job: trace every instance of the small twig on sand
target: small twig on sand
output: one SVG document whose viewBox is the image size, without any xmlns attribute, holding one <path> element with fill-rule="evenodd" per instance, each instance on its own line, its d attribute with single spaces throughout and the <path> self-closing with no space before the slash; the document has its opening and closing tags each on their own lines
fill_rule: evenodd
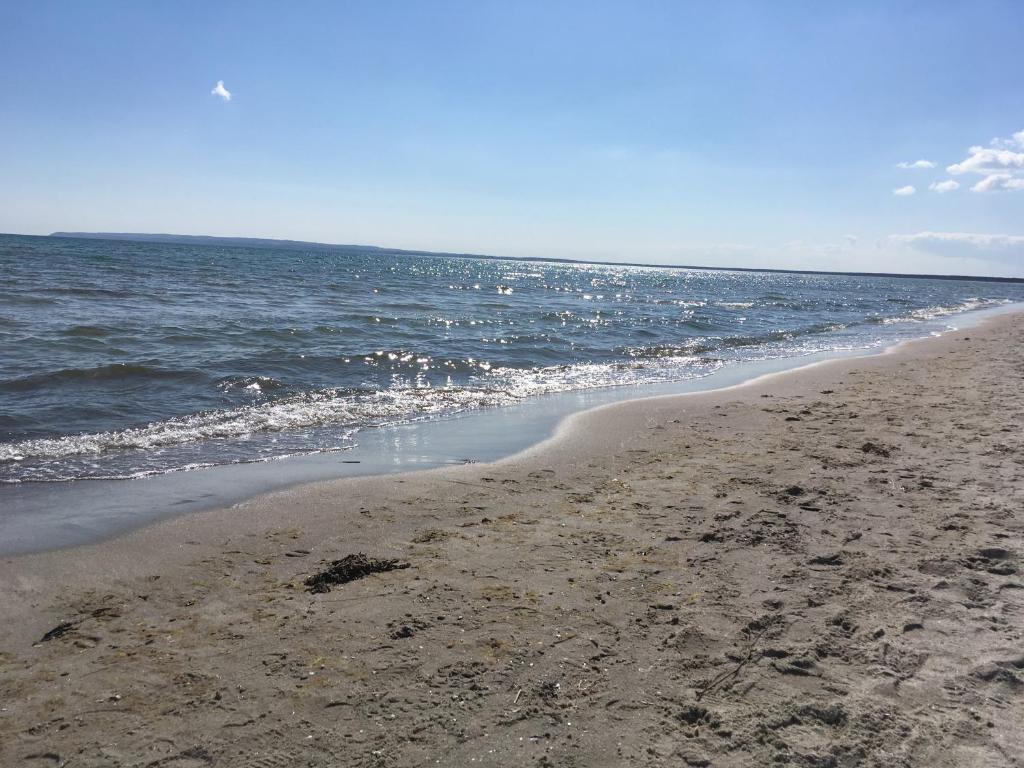
<svg viewBox="0 0 1024 768">
<path fill-rule="evenodd" d="M 697 701 L 701 700 L 705 695 L 711 692 L 725 682 L 738 676 L 740 672 L 752 659 L 754 651 L 752 650 L 746 656 L 736 664 L 736 666 L 720 674 L 714 678 L 701 689 L 697 693 L 695 697 Z"/>
<path fill-rule="evenodd" d="M 318 602 L 347 602 L 375 598 L 381 598 L 390 596 L 394 593 L 380 593 L 378 594 L 372 594 L 340 598 L 331 598 L 318 600 Z"/>
<path fill-rule="evenodd" d="M 761 654 L 756 650 L 756 644 L 771 626 L 764 628 L 750 641 L 747 654 L 737 662 L 735 666 L 726 670 L 715 677 L 696 693 L 696 700 L 700 700 L 706 695 L 727 682 L 733 681 L 747 664 L 755 660 L 755 653 L 758 660 Z"/>
<path fill-rule="evenodd" d="M 75 716 L 79 717 L 83 715 L 99 713 L 109 713 L 130 714 L 140 716 L 133 710 L 128 708 L 110 707 L 104 707 L 78 711 Z"/>
<path fill-rule="evenodd" d="M 517 693 L 514 700 L 513 705 L 517 704 L 520 697 L 523 691 L 524 690 L 520 688 Z"/>
<path fill-rule="evenodd" d="M 118 667 L 121 664 L 117 663 L 109 664 L 86 672 L 78 677 L 85 677 L 102 672 Z"/>
<path fill-rule="evenodd" d="M 452 479 L 448 479 L 448 482 L 474 487 L 481 488 L 489 491 L 500 490 L 505 493 L 523 493 L 520 490 L 506 487 L 497 488 L 481 484 Z"/>
</svg>

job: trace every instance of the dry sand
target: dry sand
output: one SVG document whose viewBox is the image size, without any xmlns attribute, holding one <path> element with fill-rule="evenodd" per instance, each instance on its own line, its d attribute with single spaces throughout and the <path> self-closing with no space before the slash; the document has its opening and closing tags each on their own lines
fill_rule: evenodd
<svg viewBox="0 0 1024 768">
<path fill-rule="evenodd" d="M 717 393 L 631 402 L 575 416 L 553 440 L 505 462 L 392 477 L 337 481 L 265 496 L 230 509 L 171 520 L 103 544 L 0 561 L 0 765 L 7 766 L 528 766 L 1007 766 L 1024 764 L 1024 593 L 1020 571 L 1024 532 L 1024 315 L 1016 314 L 872 358 L 829 363 Z M 329 560 L 361 552 L 410 564 L 314 595 L 302 583 Z"/>
</svg>

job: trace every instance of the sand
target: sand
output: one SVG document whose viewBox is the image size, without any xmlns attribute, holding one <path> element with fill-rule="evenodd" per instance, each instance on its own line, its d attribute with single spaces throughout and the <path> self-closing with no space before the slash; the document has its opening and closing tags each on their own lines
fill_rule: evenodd
<svg viewBox="0 0 1024 768">
<path fill-rule="evenodd" d="M 398 476 L 329 482 L 260 497 L 233 508 L 171 520 L 98 545 L 0 561 L 0 765 L 9 766 L 658 766 L 1007 766 L 1024 764 L 1024 594 L 1020 558 L 1024 548 L 1024 315 L 1016 314 L 870 358 L 832 362 L 715 393 L 629 402 L 572 417 L 552 440 L 507 461 Z M 392 568 L 313 594 L 303 582 L 330 561 L 357 553 L 397 561 Z"/>
</svg>

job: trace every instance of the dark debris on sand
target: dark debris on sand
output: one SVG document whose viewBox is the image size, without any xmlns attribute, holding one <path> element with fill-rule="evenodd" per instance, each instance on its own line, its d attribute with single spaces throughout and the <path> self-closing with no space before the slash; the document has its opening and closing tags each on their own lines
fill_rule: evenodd
<svg viewBox="0 0 1024 768">
<path fill-rule="evenodd" d="M 873 441 L 866 441 L 861 447 L 862 452 L 879 456 L 885 458 L 889 458 L 891 455 L 891 449 L 888 447 Z"/>
<path fill-rule="evenodd" d="M 307 578 L 304 582 L 308 590 L 313 593 L 320 593 L 329 592 L 332 586 L 343 584 L 362 578 L 371 574 L 409 568 L 411 563 L 400 561 L 396 559 L 381 559 L 371 558 L 363 553 L 356 553 L 331 562 L 327 568 Z"/>
<path fill-rule="evenodd" d="M 76 628 L 78 622 L 68 621 L 60 623 L 52 629 L 48 631 L 42 636 L 40 640 L 35 643 L 37 645 L 59 638 Z"/>
</svg>

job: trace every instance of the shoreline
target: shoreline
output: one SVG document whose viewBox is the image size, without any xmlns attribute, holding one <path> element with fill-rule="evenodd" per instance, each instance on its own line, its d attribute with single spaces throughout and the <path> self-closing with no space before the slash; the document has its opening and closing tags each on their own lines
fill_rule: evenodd
<svg viewBox="0 0 1024 768">
<path fill-rule="evenodd" d="M 958 326 L 929 330 L 929 335 L 869 348 L 839 349 L 795 357 L 773 358 L 730 365 L 708 376 L 679 381 L 573 391 L 530 398 L 516 405 L 458 414 L 449 417 L 364 430 L 358 446 L 344 451 L 308 454 L 261 462 L 246 462 L 165 473 L 134 479 L 88 479 L 55 483 L 29 483 L 0 486 L 0 494 L 7 502 L 8 514 L 0 520 L 0 557 L 62 550 L 103 542 L 169 519 L 235 506 L 264 495 L 324 482 L 370 476 L 390 476 L 467 464 L 496 463 L 530 451 L 554 437 L 568 421 L 588 411 L 653 398 L 698 395 L 735 388 L 772 376 L 794 373 L 815 365 L 884 355 L 903 345 L 977 326 L 992 318 L 1024 311 L 1024 304 L 1009 304 L 957 315 Z M 480 434 L 492 436 L 481 441 Z"/>
<path fill-rule="evenodd" d="M 566 432 L 573 429 L 574 420 L 587 418 L 606 409 L 635 406 L 648 402 L 681 398 L 710 397 L 768 383 L 776 379 L 804 374 L 820 367 L 853 363 L 898 354 L 919 344 L 938 340 L 950 335 L 977 328 L 981 328 L 1006 316 L 1024 315 L 1024 304 L 1015 304 L 994 310 L 980 310 L 985 316 L 968 318 L 972 321 L 962 326 L 952 327 L 931 335 L 896 341 L 886 346 L 861 350 L 835 350 L 842 353 L 779 370 L 762 373 L 735 383 L 713 388 L 676 393 L 645 395 L 612 402 L 573 412 L 561 419 L 548 437 L 520 451 L 489 463 L 496 464 L 511 460 L 533 458 L 534 452 L 542 452 L 552 445 Z M 801 358 L 786 358 L 791 361 Z"/>
<path fill-rule="evenodd" d="M 969 329 L 908 343 L 882 354 L 835 360 L 713 391 L 624 401 L 571 415 L 549 439 L 497 462 L 320 482 L 266 494 L 232 507 L 165 520 L 100 544 L 0 558 L 0 603 L 3 607 L 0 757 L 12 763 L 49 753 L 84 764 L 170 765 L 351 764 L 608 765 L 1019 765 L 1024 593 L 1018 573 L 1024 538 L 1020 377 L 1024 315 L 1014 312 Z M 411 568 L 362 578 L 324 595 L 308 594 L 301 583 L 327 560 L 358 552 L 408 562 Z M 69 627 L 44 643 L 39 639 L 64 623 Z"/>
</svg>

